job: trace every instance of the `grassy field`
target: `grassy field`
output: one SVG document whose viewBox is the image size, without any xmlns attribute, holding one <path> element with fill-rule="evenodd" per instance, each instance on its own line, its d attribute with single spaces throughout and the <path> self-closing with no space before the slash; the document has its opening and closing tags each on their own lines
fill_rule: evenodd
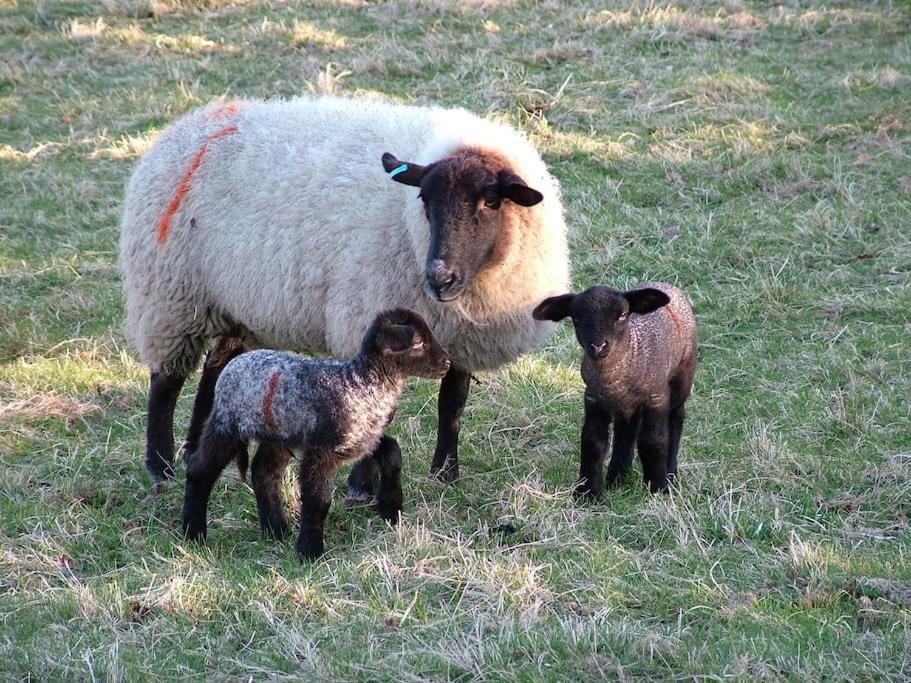
<svg viewBox="0 0 911 683">
<path fill-rule="evenodd" d="M 0 1 L 0 679 L 137 680 L 160 678 L 365 680 L 774 679 L 908 679 L 911 674 L 911 8 L 902 2 L 542 2 L 230 2 L 182 0 Z M 576 286 L 666 278 L 690 293 L 700 324 L 701 360 L 684 435 L 679 494 L 650 497 L 636 476 L 592 506 L 572 500 L 582 406 L 577 349 L 567 325 L 541 350 L 474 385 L 464 421 L 461 483 L 447 488 L 427 476 L 435 425 L 435 385 L 414 381 L 391 429 L 405 450 L 405 513 L 399 529 L 386 528 L 368 508 L 345 509 L 340 492 L 327 520 L 327 556 L 313 566 L 297 563 L 292 546 L 260 538 L 252 492 L 227 470 L 213 498 L 208 547 L 188 546 L 178 534 L 182 484 L 153 493 L 142 465 L 146 374 L 124 337 L 116 247 L 122 189 L 133 164 L 171 119 L 215 97 L 290 96 L 310 89 L 462 106 L 526 129 L 563 185 Z M 178 406 L 178 432 L 187 425 L 192 396 L 188 390 Z"/>
</svg>

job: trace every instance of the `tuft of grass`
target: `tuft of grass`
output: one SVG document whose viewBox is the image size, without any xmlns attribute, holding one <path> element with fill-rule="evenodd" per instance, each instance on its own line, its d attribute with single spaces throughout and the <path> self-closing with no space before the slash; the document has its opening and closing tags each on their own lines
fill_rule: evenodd
<svg viewBox="0 0 911 683">
<path fill-rule="evenodd" d="M 911 179 L 907 152 L 911 136 L 911 17 L 905 4 L 888 2 L 588 2 L 579 3 L 146 0 L 0 1 L 0 378 L 0 669 L 6 679 L 236 678 L 342 680 L 529 680 L 718 678 L 905 679 L 911 666 L 911 471 L 909 334 L 911 330 Z M 573 501 L 582 402 L 576 343 L 564 327 L 541 350 L 473 384 L 462 432 L 463 481 L 447 488 L 426 475 L 435 429 L 435 386 L 412 381 L 391 429 L 405 452 L 405 515 L 400 527 L 387 527 L 368 508 L 344 508 L 340 492 L 327 520 L 328 556 L 311 566 L 297 563 L 291 545 L 260 537 L 252 492 L 227 470 L 213 495 L 209 544 L 187 545 L 179 534 L 181 483 L 152 492 L 142 467 L 146 374 L 124 338 L 116 246 L 122 188 L 134 163 L 175 116 L 214 98 L 291 96 L 309 90 L 467 107 L 527 131 L 561 182 L 569 221 L 575 287 L 668 279 L 688 291 L 700 322 L 701 361 L 683 440 L 680 490 L 669 496 L 649 497 L 635 473 L 595 505 Z M 192 394 L 178 403 L 177 431 L 188 423 Z M 284 484 L 292 516 L 297 495 L 291 474 Z"/>
</svg>

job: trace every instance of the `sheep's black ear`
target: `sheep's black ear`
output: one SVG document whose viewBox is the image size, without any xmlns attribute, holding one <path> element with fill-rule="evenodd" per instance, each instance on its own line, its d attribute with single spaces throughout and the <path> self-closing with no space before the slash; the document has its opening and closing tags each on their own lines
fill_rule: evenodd
<svg viewBox="0 0 911 683">
<path fill-rule="evenodd" d="M 410 351 L 421 343 L 421 339 L 412 325 L 397 325 L 393 324 L 388 326 L 384 332 L 383 352 L 391 354 L 400 354 Z"/>
<path fill-rule="evenodd" d="M 510 199 L 517 204 L 527 207 L 533 206 L 543 200 L 543 195 L 538 191 L 528 186 L 520 177 L 509 171 L 503 171 L 498 172 L 498 180 L 497 187 L 501 197 Z"/>
<path fill-rule="evenodd" d="M 641 314 L 648 314 L 669 303 L 670 300 L 667 294 L 657 289 L 651 288 L 642 288 L 626 291 L 623 295 L 627 300 L 629 304 L 629 310 L 634 313 Z"/>
<path fill-rule="evenodd" d="M 390 178 L 400 183 L 411 186 L 419 186 L 422 179 L 426 172 L 427 167 L 425 166 L 408 162 L 402 162 L 390 153 L 387 152 L 382 155 L 382 162 L 384 169 L 390 176 Z"/>
<path fill-rule="evenodd" d="M 561 320 L 570 315 L 572 302 L 576 295 L 572 293 L 565 294 L 548 298 L 541 302 L 534 310 L 532 314 L 534 319 L 539 320 L 548 320 L 556 322 Z"/>
</svg>

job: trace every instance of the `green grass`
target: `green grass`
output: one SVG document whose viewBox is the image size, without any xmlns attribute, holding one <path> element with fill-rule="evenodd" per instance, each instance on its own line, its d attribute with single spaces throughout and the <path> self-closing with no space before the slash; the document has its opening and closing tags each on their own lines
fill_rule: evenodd
<svg viewBox="0 0 911 683">
<path fill-rule="evenodd" d="M 221 2 L 213 0 L 0 1 L 0 563 L 0 670 L 5 680 L 139 680 L 150 678 L 393 680 L 748 679 L 907 679 L 911 673 L 911 129 L 911 10 L 902 2 L 681 3 L 559 2 Z M 122 189 L 136 158 L 174 117 L 215 97 L 288 96 L 310 89 L 455 105 L 507 120 L 530 134 L 563 185 L 576 287 L 666 278 L 690 293 L 700 324 L 701 360 L 683 443 L 680 493 L 651 498 L 633 477 L 594 506 L 573 501 L 582 400 L 576 344 L 564 327 L 544 349 L 473 385 L 462 434 L 463 481 L 447 488 L 426 476 L 435 428 L 434 386 L 413 382 L 392 428 L 405 451 L 405 514 L 399 529 L 386 528 L 369 509 L 346 509 L 338 499 L 327 520 L 327 556 L 313 565 L 299 565 L 291 545 L 260 538 L 252 493 L 229 470 L 212 497 L 209 545 L 189 546 L 179 537 L 180 483 L 153 494 L 142 466 L 146 374 L 123 336 L 116 244 Z M 192 396 L 188 391 L 178 406 L 178 432 L 186 428 Z"/>
</svg>

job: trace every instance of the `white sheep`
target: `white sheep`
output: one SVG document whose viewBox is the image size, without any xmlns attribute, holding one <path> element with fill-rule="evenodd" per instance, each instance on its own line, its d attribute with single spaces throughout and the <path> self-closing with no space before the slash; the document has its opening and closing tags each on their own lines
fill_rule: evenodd
<svg viewBox="0 0 911 683">
<path fill-rule="evenodd" d="M 459 110 L 399 105 L 372 99 L 305 97 L 284 101 L 244 101 L 211 105 L 186 115 L 167 129 L 138 164 L 126 193 L 120 245 L 128 329 L 150 371 L 146 466 L 156 481 L 173 473 L 173 408 L 180 390 L 213 336 L 220 339 L 206 361 L 186 443 L 192 451 L 211 407 L 214 385 L 221 368 L 245 347 L 258 346 L 351 357 L 372 319 L 383 309 L 404 305 L 422 314 L 452 358 L 453 366 L 440 387 L 438 440 L 432 470 L 448 481 L 456 478 L 459 422 L 472 371 L 495 368 L 534 348 L 552 331 L 554 323 L 535 321 L 529 313 L 538 301 L 568 288 L 566 233 L 558 185 L 529 141 L 514 129 Z M 377 473 L 361 468 L 349 480 L 355 490 L 370 490 Z M 386 153 L 394 149 L 406 162 Z"/>
</svg>

